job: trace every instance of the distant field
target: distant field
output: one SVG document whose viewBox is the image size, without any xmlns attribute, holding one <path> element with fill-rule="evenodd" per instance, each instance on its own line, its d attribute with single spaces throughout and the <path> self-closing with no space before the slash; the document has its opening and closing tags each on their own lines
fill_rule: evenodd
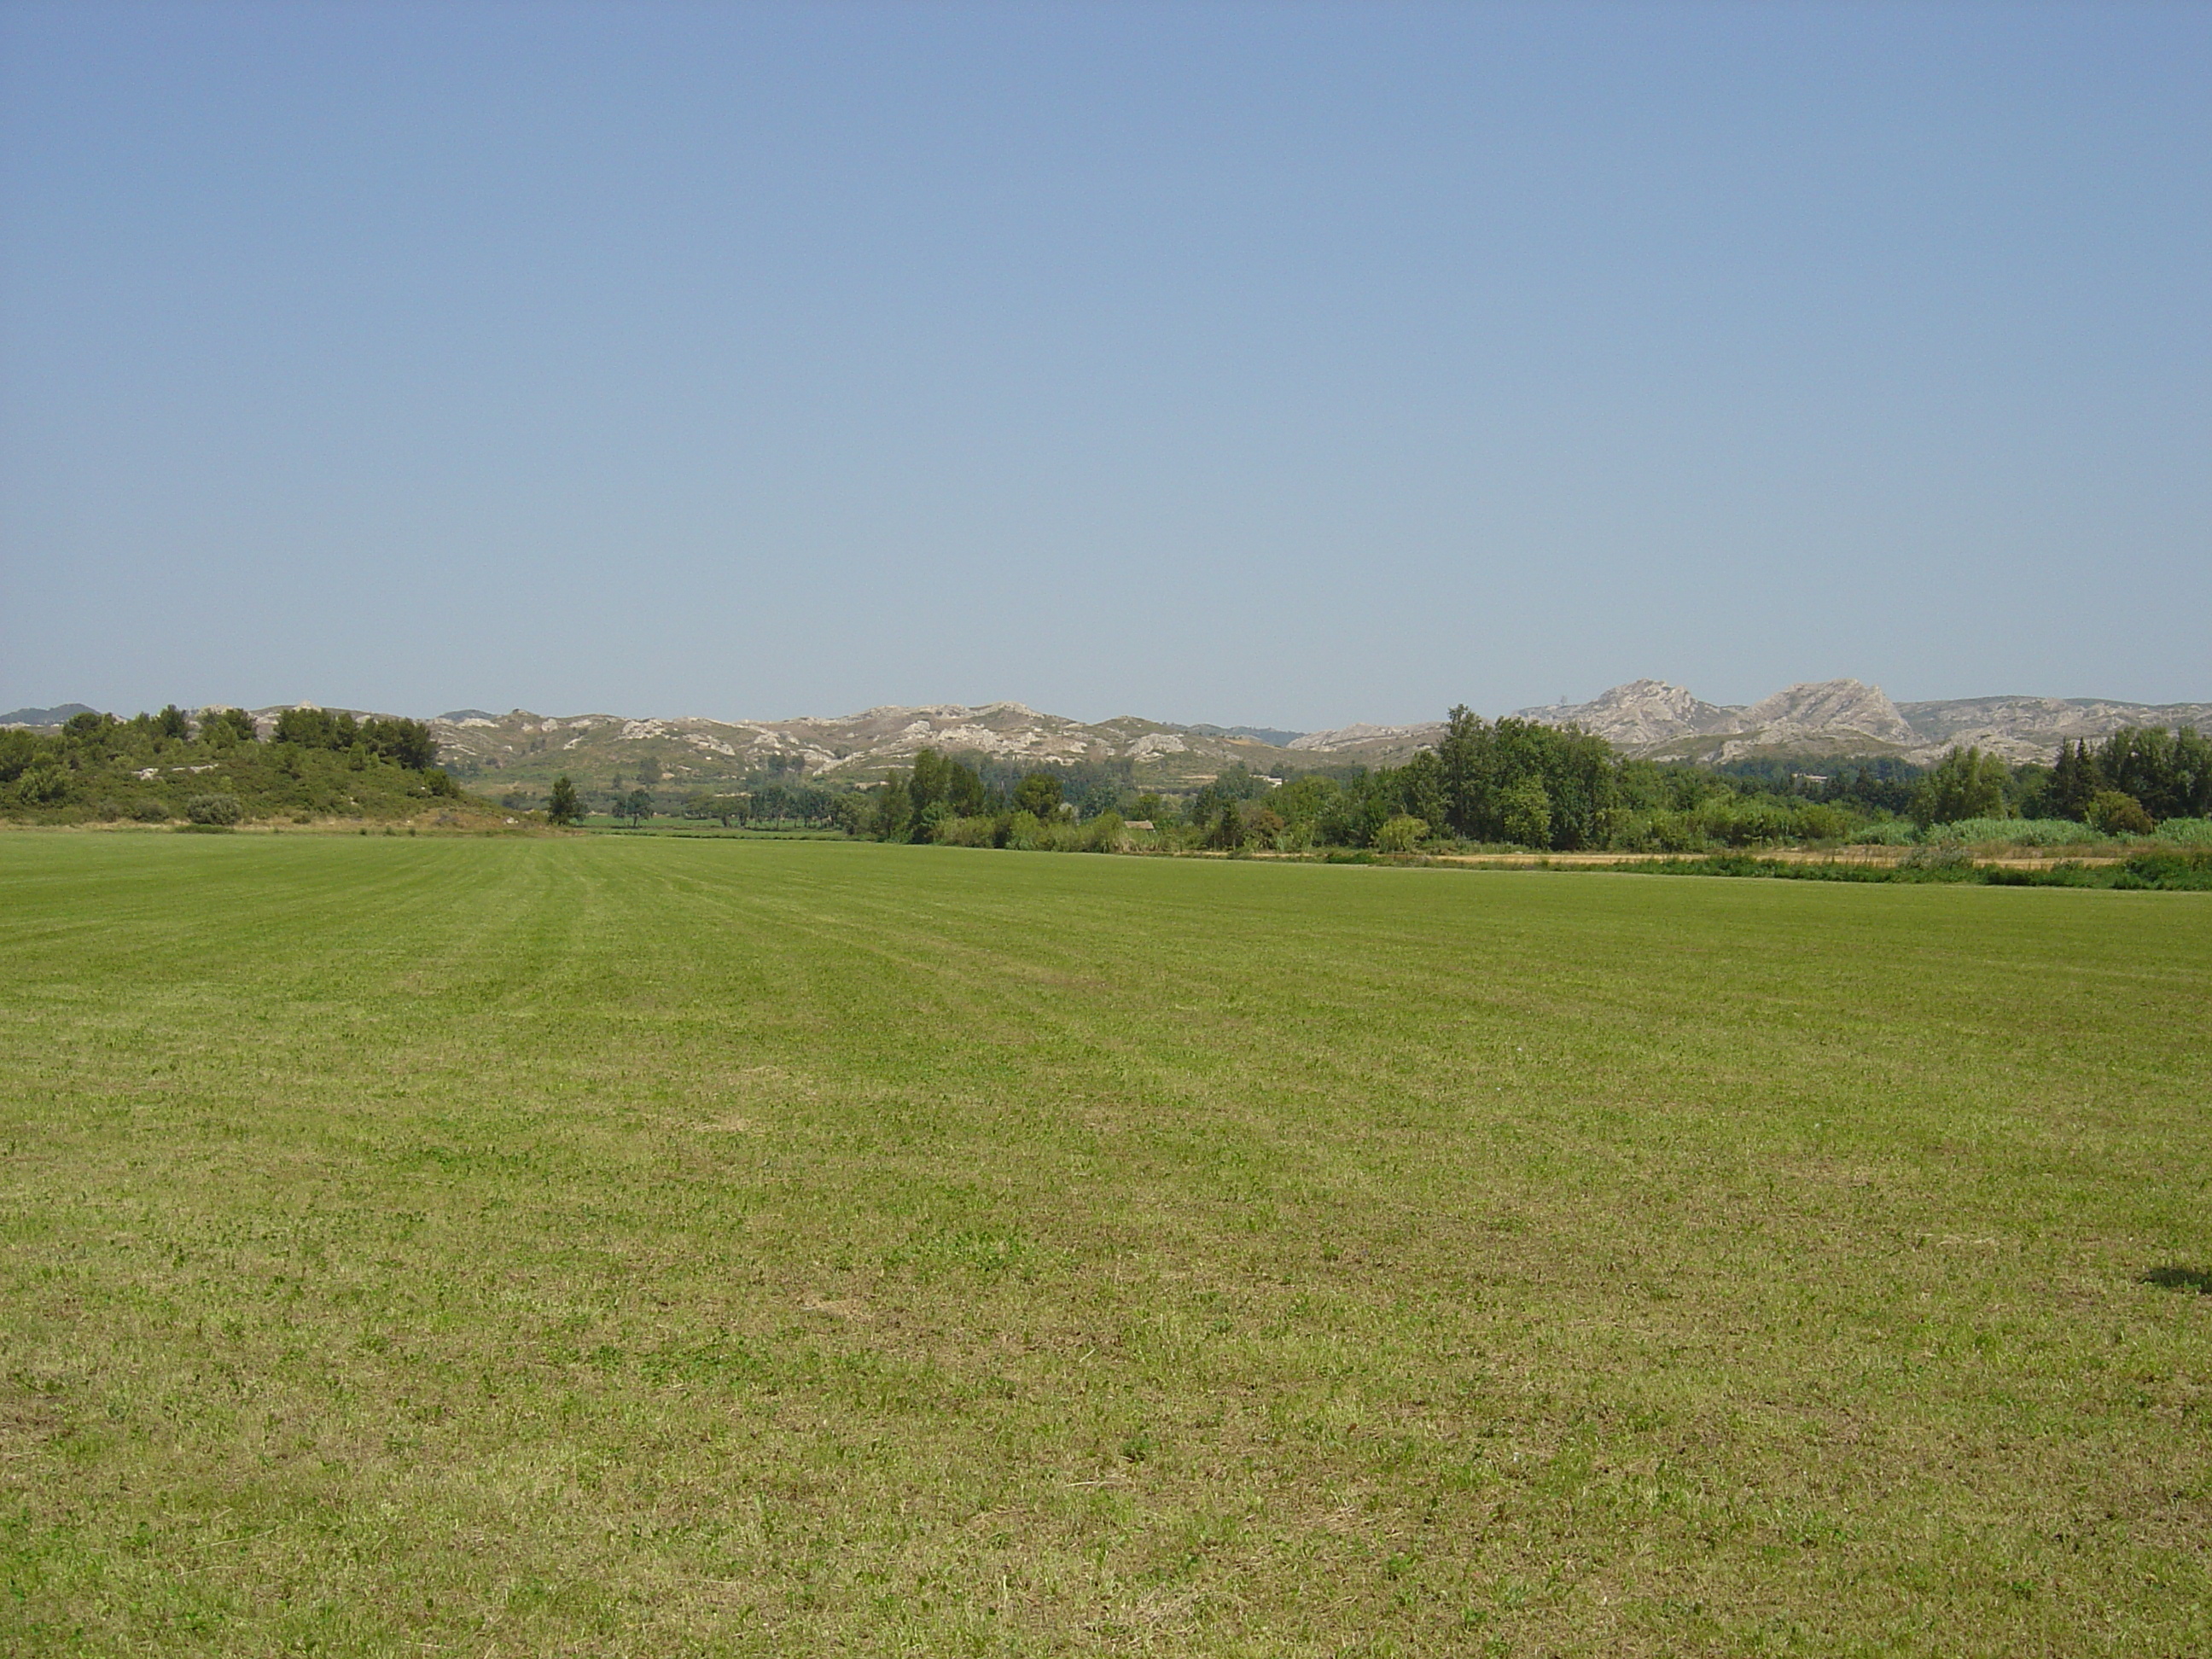
<svg viewBox="0 0 2212 1659">
<path fill-rule="evenodd" d="M 767 840 L 0 836 L 0 1142 L 6 1149 L 0 1369 L 0 1649 L 11 1653 L 902 1654 L 2205 1654 L 2212 1643 L 2212 895 L 1729 881 L 1038 855 Z"/>
</svg>

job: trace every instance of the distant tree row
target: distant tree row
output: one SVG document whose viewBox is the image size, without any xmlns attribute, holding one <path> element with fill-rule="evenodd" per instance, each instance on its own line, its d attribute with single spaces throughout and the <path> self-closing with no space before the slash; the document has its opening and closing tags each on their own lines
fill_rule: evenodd
<svg viewBox="0 0 2212 1659">
<path fill-rule="evenodd" d="M 2049 795 L 2054 814 L 2124 831 L 2170 818 L 2212 817 L 2212 741 L 2185 726 L 2170 732 L 2158 728 L 2128 728 L 2114 732 L 2093 750 L 2086 741 L 2062 747 L 2050 777 Z"/>
<path fill-rule="evenodd" d="M 1000 845 L 1093 843 L 1079 828 L 1104 817 L 1150 830 L 1152 844 L 1223 849 L 1346 847 L 1400 851 L 1430 844 L 1515 846 L 1554 851 L 1605 849 L 1685 852 L 1794 842 L 1832 842 L 1890 824 L 1909 839 L 1921 827 L 2062 813 L 2110 834 L 2148 833 L 2164 818 L 2206 817 L 2207 743 L 2192 732 L 2129 731 L 2064 751 L 2057 766 L 2013 765 L 1975 748 L 1955 749 L 1924 769 L 1893 757 L 1832 763 L 1818 773 L 1790 761 L 1745 762 L 1729 769 L 1626 759 L 1595 734 L 1509 718 L 1488 722 L 1462 707 L 1450 711 L 1441 741 L 1398 767 L 1328 767 L 1279 780 L 1233 763 L 1194 793 L 1140 791 L 1110 773 L 1070 791 L 1066 769 L 1018 773 L 925 750 L 878 792 L 866 830 L 884 840 Z"/>
</svg>

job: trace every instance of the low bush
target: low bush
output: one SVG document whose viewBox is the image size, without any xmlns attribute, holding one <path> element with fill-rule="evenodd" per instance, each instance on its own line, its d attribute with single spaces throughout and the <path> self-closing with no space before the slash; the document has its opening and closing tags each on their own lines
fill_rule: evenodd
<svg viewBox="0 0 2212 1659">
<path fill-rule="evenodd" d="M 2130 859 L 2112 883 L 2115 887 L 2139 886 L 2169 890 L 2212 890 L 2212 851 L 2193 850 L 2185 852 L 2154 852 Z"/>
<path fill-rule="evenodd" d="M 1427 836 L 1429 827 L 1425 820 L 1407 815 L 1399 815 L 1386 820 L 1376 831 L 1373 837 L 1373 845 L 1376 850 L 1390 853 L 1401 853 L 1413 850 Z"/>
<path fill-rule="evenodd" d="M 1929 827 L 1923 834 L 1923 840 L 1972 844 L 2000 844 L 2016 847 L 2039 847 L 2094 844 L 2108 839 L 2102 833 L 2085 824 L 2064 818 L 2010 819 L 1998 818 L 1977 818 Z"/>
<path fill-rule="evenodd" d="M 998 844 L 998 822 L 992 815 L 981 815 L 947 818 L 938 828 L 936 836 L 942 844 L 970 848 L 993 848 Z"/>
<path fill-rule="evenodd" d="M 242 805 L 235 795 L 226 793 L 210 793 L 191 797 L 186 805 L 185 816 L 193 824 L 228 826 L 236 824 L 242 816 Z"/>
<path fill-rule="evenodd" d="M 2090 866 L 2068 863 L 2044 870 L 1988 869 L 1982 872 L 1982 879 L 1992 885 L 2097 887 L 2129 890 L 2212 890 L 2212 850 L 2140 854 L 2120 866 Z"/>
<path fill-rule="evenodd" d="M 2128 836 L 2152 834 L 2155 824 L 2136 798 L 2119 791 L 2106 789 L 2094 794 L 2087 804 L 2086 815 L 2091 824 L 2110 834 Z"/>
<path fill-rule="evenodd" d="M 1055 852 L 1071 852 L 1085 850 L 1084 830 L 1073 817 L 1056 816 L 1048 820 L 1041 820 L 1042 827 L 1037 838 L 1037 849 Z"/>
<path fill-rule="evenodd" d="M 20 799 L 27 805 L 39 806 L 58 805 L 67 799 L 70 793 L 70 775 L 64 769 L 51 761 L 43 760 L 23 770 L 16 782 L 15 792 Z"/>
<path fill-rule="evenodd" d="M 2212 818 L 2197 817 L 2169 818 L 2158 826 L 2155 836 L 2159 841 L 2185 847 L 2212 847 Z"/>
<path fill-rule="evenodd" d="M 1123 820 L 1118 811 L 1108 810 L 1083 827 L 1082 850 L 1102 853 L 1116 853 L 1128 850 L 1129 838 Z"/>
</svg>

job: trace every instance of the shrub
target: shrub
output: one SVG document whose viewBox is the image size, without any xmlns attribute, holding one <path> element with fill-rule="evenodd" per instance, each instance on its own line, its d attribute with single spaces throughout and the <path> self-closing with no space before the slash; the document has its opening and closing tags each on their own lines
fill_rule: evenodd
<svg viewBox="0 0 2212 1659">
<path fill-rule="evenodd" d="M 1851 836 L 1852 844 L 1868 846 L 1910 846 L 1917 840 L 1917 832 L 1914 825 L 1905 820 L 1892 819 L 1872 823 Z"/>
<path fill-rule="evenodd" d="M 1849 830 L 1849 819 L 1842 810 L 1833 805 L 1808 802 L 1796 807 L 1794 832 L 1798 838 L 1811 841 L 1839 841 Z"/>
<path fill-rule="evenodd" d="M 138 821 L 150 823 L 166 822 L 171 815 L 169 807 L 165 802 L 157 799 L 149 797 L 141 799 L 133 803 L 131 809 L 131 816 Z"/>
<path fill-rule="evenodd" d="M 1012 814 L 1007 826 L 1004 843 L 1006 848 L 1016 850 L 1037 850 L 1042 839 L 1044 826 L 1034 812 L 1019 811 Z"/>
<path fill-rule="evenodd" d="M 1116 853 L 1127 850 L 1128 840 L 1123 820 L 1118 811 L 1109 810 L 1092 820 L 1084 828 L 1083 850 L 1102 853 Z"/>
<path fill-rule="evenodd" d="M 1622 851 L 1681 853 L 1701 850 L 1711 845 L 1711 836 L 1686 812 L 1666 810 L 1621 811 L 1613 819 L 1607 838 L 1608 847 Z"/>
<path fill-rule="evenodd" d="M 1776 802 L 1721 796 L 1700 803 L 1691 816 L 1691 822 L 1711 841 L 1737 848 L 1790 839 L 1798 828 L 1791 806 Z"/>
<path fill-rule="evenodd" d="M 1902 863 L 1901 868 L 1907 871 L 1941 873 L 1971 872 L 1973 867 L 1972 857 L 1966 848 L 1954 843 L 1923 844 L 1915 848 Z"/>
<path fill-rule="evenodd" d="M 2188 847 L 2212 847 L 2212 818 L 2195 817 L 2169 818 L 2158 826 L 2156 836 L 2160 842 Z"/>
<path fill-rule="evenodd" d="M 1076 820 L 1066 817 L 1056 816 L 1043 823 L 1038 841 L 1039 849 L 1057 852 L 1072 852 L 1084 850 L 1084 832 Z"/>
<path fill-rule="evenodd" d="M 983 815 L 952 817 L 941 825 L 940 840 L 946 845 L 972 848 L 991 848 L 996 844 L 997 822 L 992 816 Z"/>
<path fill-rule="evenodd" d="M 1999 843 L 2019 847 L 2065 846 L 2094 842 L 2105 839 L 2100 832 L 2072 820 L 2059 818 L 2010 819 L 1983 817 L 1929 827 L 1927 838 L 1971 844 Z"/>
<path fill-rule="evenodd" d="M 1413 851 L 1428 834 L 1428 825 L 1424 819 L 1401 813 L 1386 820 L 1375 832 L 1372 843 L 1378 851 L 1401 853 Z M 1548 830 L 1548 811 L 1546 823 Z"/>
<path fill-rule="evenodd" d="M 237 797 L 228 793 L 211 793 L 191 797 L 187 802 L 185 814 L 189 821 L 197 824 L 226 826 L 235 824 L 242 816 L 242 806 Z"/>
<path fill-rule="evenodd" d="M 2086 817 L 2095 828 L 2112 835 L 2149 835 L 2154 830 L 2154 823 L 2136 798 L 2116 790 L 2103 790 L 2092 796 L 2087 805 Z"/>
<path fill-rule="evenodd" d="M 16 791 L 24 803 L 34 805 L 55 804 L 65 799 L 69 787 L 68 773 L 50 758 L 42 758 L 22 772 L 16 784 Z"/>
<path fill-rule="evenodd" d="M 2175 890 L 2212 890 L 2212 853 L 2194 850 L 2186 853 L 2160 851 L 2131 858 L 2112 884 L 2117 887 L 2137 886 Z"/>
</svg>

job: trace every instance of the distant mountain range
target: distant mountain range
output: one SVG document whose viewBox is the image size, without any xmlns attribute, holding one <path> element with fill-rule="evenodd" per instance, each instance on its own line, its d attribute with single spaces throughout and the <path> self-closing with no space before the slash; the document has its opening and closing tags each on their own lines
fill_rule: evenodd
<svg viewBox="0 0 2212 1659">
<path fill-rule="evenodd" d="M 46 708 L 20 708 L 0 716 L 0 727 L 13 726 L 38 727 L 58 726 L 78 714 L 97 712 L 86 704 L 67 703 Z"/>
<path fill-rule="evenodd" d="M 1440 736 L 1442 721 L 1400 726 L 1358 725 L 1308 734 L 1273 728 L 1169 724 L 1128 716 L 1091 725 L 1001 702 L 984 706 L 880 707 L 843 717 L 746 721 L 453 709 L 433 720 L 445 764 L 480 788 L 543 786 L 564 771 L 592 787 L 612 781 L 703 787 L 767 769 L 854 781 L 877 779 L 925 746 L 1026 766 L 1128 760 L 1141 780 L 1170 787 L 1199 782 L 1237 762 L 1267 775 L 1328 764 L 1396 764 Z M 1615 687 L 1589 702 L 1516 710 L 1517 718 L 1589 730 L 1636 757 L 1719 762 L 1767 756 L 1835 759 L 1891 756 L 1923 764 L 1954 744 L 1975 744 L 2014 761 L 2050 760 L 2061 741 L 2100 738 L 2124 726 L 2212 726 L 2212 702 L 2151 705 L 2107 700 L 2009 696 L 1894 703 L 1880 689 L 1850 679 L 1797 684 L 1749 705 L 1714 705 L 1666 682 L 1645 679 Z M 73 704 L 0 716 L 0 725 L 54 726 L 85 707 Z M 280 709 L 255 710 L 265 730 Z"/>
<path fill-rule="evenodd" d="M 2008 696 L 1895 703 L 1879 689 L 1853 679 L 1797 684 L 1750 705 L 1714 705 L 1666 682 L 1644 678 L 1615 687 L 1587 702 L 1556 704 L 1515 710 L 1515 718 L 1595 732 L 1633 757 L 1717 763 L 1763 757 L 1869 758 L 1888 756 L 1925 764 L 1954 745 L 1975 745 L 2014 762 L 2051 760 L 2061 741 L 2098 738 L 2125 726 L 2212 727 L 2212 702 L 2152 705 L 2110 700 Z M 1407 726 L 1355 726 L 1303 735 L 1287 745 L 1291 750 L 1386 763 L 1437 740 L 1443 728 L 1441 721 Z"/>
</svg>

